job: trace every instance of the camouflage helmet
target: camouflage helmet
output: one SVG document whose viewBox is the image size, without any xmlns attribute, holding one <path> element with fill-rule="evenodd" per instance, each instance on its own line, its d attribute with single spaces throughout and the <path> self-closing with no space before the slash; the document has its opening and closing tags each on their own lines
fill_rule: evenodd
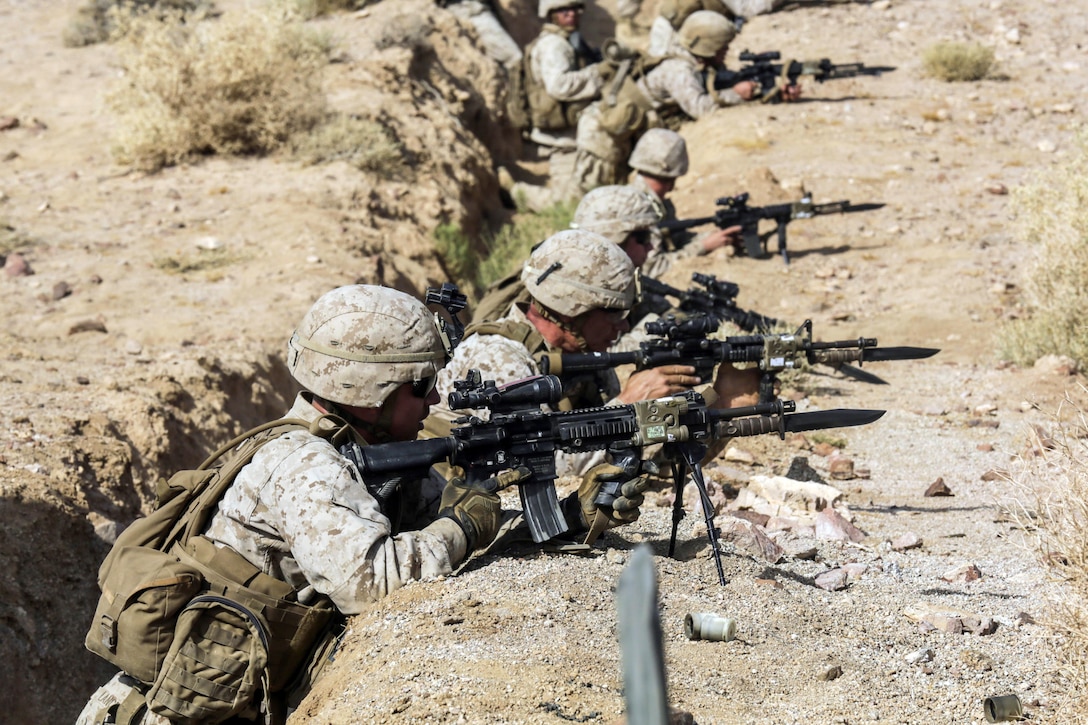
<svg viewBox="0 0 1088 725">
<path fill-rule="evenodd" d="M 657 177 L 675 179 L 688 173 L 689 159 L 685 141 L 679 133 L 665 128 L 651 128 L 639 139 L 628 161 L 628 165 L 635 170 Z"/>
<path fill-rule="evenodd" d="M 584 8 L 584 2 L 581 0 L 539 0 L 538 7 L 538 15 L 540 19 L 547 20 L 551 12 L 558 10 L 575 7 L 576 8 Z"/>
<path fill-rule="evenodd" d="M 680 45 L 695 55 L 701 57 L 712 57 L 729 44 L 735 37 L 737 32 L 735 24 L 720 13 L 706 10 L 701 10 L 690 15 L 683 23 L 678 31 L 677 38 Z"/>
<path fill-rule="evenodd" d="M 367 408 L 380 407 L 394 390 L 402 384 L 435 376 L 449 355 L 449 343 L 436 318 L 420 301 L 398 290 L 372 285 L 351 285 L 337 288 L 321 296 L 306 314 L 288 343 L 288 368 L 293 378 L 306 389 L 331 402 Z"/>
<path fill-rule="evenodd" d="M 594 309 L 630 309 L 634 301 L 635 291 L 635 269 L 625 252 L 602 236 L 580 229 L 560 231 L 548 238 L 535 249 L 523 267 L 521 279 L 532 298 L 548 309 L 563 315 L 574 317 Z"/>
<path fill-rule="evenodd" d="M 661 217 L 657 200 L 648 194 L 630 186 L 602 186 L 594 189 L 584 196 L 576 209 L 570 228 L 584 230 L 603 236 L 616 245 L 622 245 L 632 232 L 645 229 L 654 230 Z"/>
</svg>

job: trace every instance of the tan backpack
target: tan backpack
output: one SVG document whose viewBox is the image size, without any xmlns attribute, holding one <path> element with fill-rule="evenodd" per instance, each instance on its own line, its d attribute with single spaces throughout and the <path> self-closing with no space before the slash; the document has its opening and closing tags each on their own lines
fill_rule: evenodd
<svg viewBox="0 0 1088 725">
<path fill-rule="evenodd" d="M 145 702 L 122 702 L 121 711 L 137 722 L 142 706 L 175 722 L 216 723 L 242 713 L 256 714 L 256 706 L 268 713 L 268 696 L 287 687 L 336 612 L 326 599 L 311 607 L 297 603 L 291 586 L 260 571 L 233 550 L 219 547 L 200 535 L 223 495 L 240 471 L 264 444 L 292 430 L 304 429 L 333 440 L 346 428 L 321 426 L 322 418 L 312 423 L 294 419 L 277 420 L 248 431 L 217 450 L 196 469 L 180 471 L 157 486 L 158 506 L 151 514 L 134 522 L 120 535 L 99 570 L 100 597 L 85 647 L 151 688 L 133 693 Z M 264 694 L 264 703 L 253 702 L 259 691 Z"/>
</svg>

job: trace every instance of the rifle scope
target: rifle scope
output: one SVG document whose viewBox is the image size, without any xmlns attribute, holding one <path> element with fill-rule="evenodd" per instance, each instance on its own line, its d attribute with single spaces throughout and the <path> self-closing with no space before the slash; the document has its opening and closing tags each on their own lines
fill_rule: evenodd
<svg viewBox="0 0 1088 725">
<path fill-rule="evenodd" d="M 556 376 L 545 375 L 512 382 L 499 388 L 494 381 L 486 381 L 473 386 L 460 387 L 448 394 L 448 402 L 451 410 L 478 408 L 487 408 L 494 412 L 506 412 L 536 408 L 543 404 L 554 405 L 563 397 L 562 384 Z"/>
<path fill-rule="evenodd" d="M 778 51 L 768 51 L 760 53 L 756 53 L 746 50 L 739 54 L 739 60 L 743 62 L 767 62 L 780 59 L 782 54 Z"/>
<path fill-rule="evenodd" d="M 707 315 L 699 315 L 682 320 L 671 315 L 645 324 L 645 329 L 649 334 L 674 339 L 678 339 L 694 337 L 703 337 L 714 332 L 718 329 L 718 322 Z"/>
<path fill-rule="evenodd" d="M 722 280 L 717 280 L 715 276 L 695 272 L 692 276 L 693 281 L 707 289 L 708 292 L 717 297 L 734 298 L 739 295 L 739 285 L 734 283 Z"/>
</svg>

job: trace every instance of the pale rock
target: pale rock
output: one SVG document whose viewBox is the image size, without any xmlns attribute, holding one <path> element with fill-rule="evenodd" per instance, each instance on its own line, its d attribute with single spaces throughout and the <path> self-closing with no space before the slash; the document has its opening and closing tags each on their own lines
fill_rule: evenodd
<svg viewBox="0 0 1088 725">
<path fill-rule="evenodd" d="M 996 481 L 1002 481 L 1006 482 L 1011 481 L 1011 476 L 1007 471 L 1000 469 L 991 469 L 982 474 L 980 478 L 983 481 L 989 482 Z"/>
<path fill-rule="evenodd" d="M 212 236 L 207 236 L 197 240 L 196 245 L 198 248 L 209 251 L 214 251 L 222 249 L 224 246 L 223 242 L 217 238 Z"/>
<path fill-rule="evenodd" d="M 126 342 L 124 346 L 125 353 L 131 355 L 140 355 L 143 350 L 141 343 L 139 341 L 130 338 Z"/>
<path fill-rule="evenodd" d="M 982 573 L 976 565 L 972 564 L 964 564 L 953 568 L 944 573 L 940 578 L 941 580 L 952 583 L 957 582 L 969 582 L 978 580 L 982 577 Z"/>
<path fill-rule="evenodd" d="M 1069 103 L 1063 103 L 1059 104 L 1055 104 L 1052 108 L 1052 112 L 1062 114 L 1068 114 L 1073 113 L 1074 109 L 1073 105 Z"/>
<path fill-rule="evenodd" d="M 1019 44 L 1021 39 L 1019 29 L 1013 28 L 1007 31 L 1004 36 L 1007 41 L 1012 44 Z"/>
<path fill-rule="evenodd" d="M 756 462 L 755 456 L 749 452 L 740 448 L 733 446 L 729 446 L 726 450 L 723 456 L 725 460 L 734 463 L 740 463 L 753 466 Z"/>
<path fill-rule="evenodd" d="M 949 497 L 954 496 L 954 494 L 944 481 L 942 477 L 938 477 L 926 490 L 923 495 L 925 497 Z"/>
<path fill-rule="evenodd" d="M 1057 148 L 1056 144 L 1052 141 L 1048 139 L 1041 140 L 1036 145 L 1037 150 L 1043 153 L 1053 153 Z"/>
<path fill-rule="evenodd" d="M 866 564 L 858 562 L 852 562 L 841 567 L 845 572 L 849 580 L 858 580 L 867 572 L 869 568 Z"/>
<path fill-rule="evenodd" d="M 871 6 L 873 10 L 879 10 L 886 11 L 892 8 L 892 3 L 888 0 L 876 0 L 876 2 L 873 2 Z"/>
<path fill-rule="evenodd" d="M 930 662 L 934 660 L 934 653 L 932 649 L 924 648 L 907 654 L 903 659 L 909 664 L 914 664 Z"/>
<path fill-rule="evenodd" d="M 838 591 L 846 588 L 847 584 L 847 574 L 842 568 L 837 568 L 822 573 L 816 576 L 814 582 L 816 586 L 827 591 Z"/>
<path fill-rule="evenodd" d="M 998 408 L 995 404 L 987 403 L 975 407 L 973 411 L 976 415 L 996 415 Z"/>
<path fill-rule="evenodd" d="M 1078 369 L 1078 365 L 1076 361 L 1069 357 L 1064 355 L 1046 355 L 1037 359 L 1032 367 L 1036 370 L 1048 374 L 1066 376 L 1075 374 Z"/>
<path fill-rule="evenodd" d="M 898 537 L 891 542 L 892 549 L 896 551 L 905 551 L 921 547 L 923 544 L 923 539 L 913 532 L 909 532 Z"/>
<path fill-rule="evenodd" d="M 865 534 L 851 523 L 838 512 L 831 508 L 826 508 L 816 516 L 815 530 L 817 539 L 859 542 L 865 538 Z"/>
<path fill-rule="evenodd" d="M 12 253 L 7 256 L 4 266 L 4 271 L 7 276 L 12 277 L 27 276 L 33 274 L 33 271 L 26 259 L 20 253 Z"/>
</svg>

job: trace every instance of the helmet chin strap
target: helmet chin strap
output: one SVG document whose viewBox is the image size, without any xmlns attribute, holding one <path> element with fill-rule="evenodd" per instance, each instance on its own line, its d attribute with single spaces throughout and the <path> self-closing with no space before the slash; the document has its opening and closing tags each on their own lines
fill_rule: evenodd
<svg viewBox="0 0 1088 725">
<path fill-rule="evenodd" d="M 328 413 L 340 417 L 361 435 L 365 431 L 367 435 L 363 438 L 371 438 L 373 443 L 385 443 L 394 441 L 391 431 L 393 415 L 392 395 L 382 404 L 377 420 L 372 422 L 361 419 L 334 402 L 315 396 L 315 401 L 319 401 Z"/>
<path fill-rule="evenodd" d="M 576 343 L 580 351 L 585 351 L 587 348 L 587 343 L 581 332 L 581 324 L 577 328 L 572 324 L 578 317 L 565 319 L 557 313 L 538 303 L 535 303 L 537 310 L 541 317 L 555 325 L 572 337 Z"/>
</svg>

